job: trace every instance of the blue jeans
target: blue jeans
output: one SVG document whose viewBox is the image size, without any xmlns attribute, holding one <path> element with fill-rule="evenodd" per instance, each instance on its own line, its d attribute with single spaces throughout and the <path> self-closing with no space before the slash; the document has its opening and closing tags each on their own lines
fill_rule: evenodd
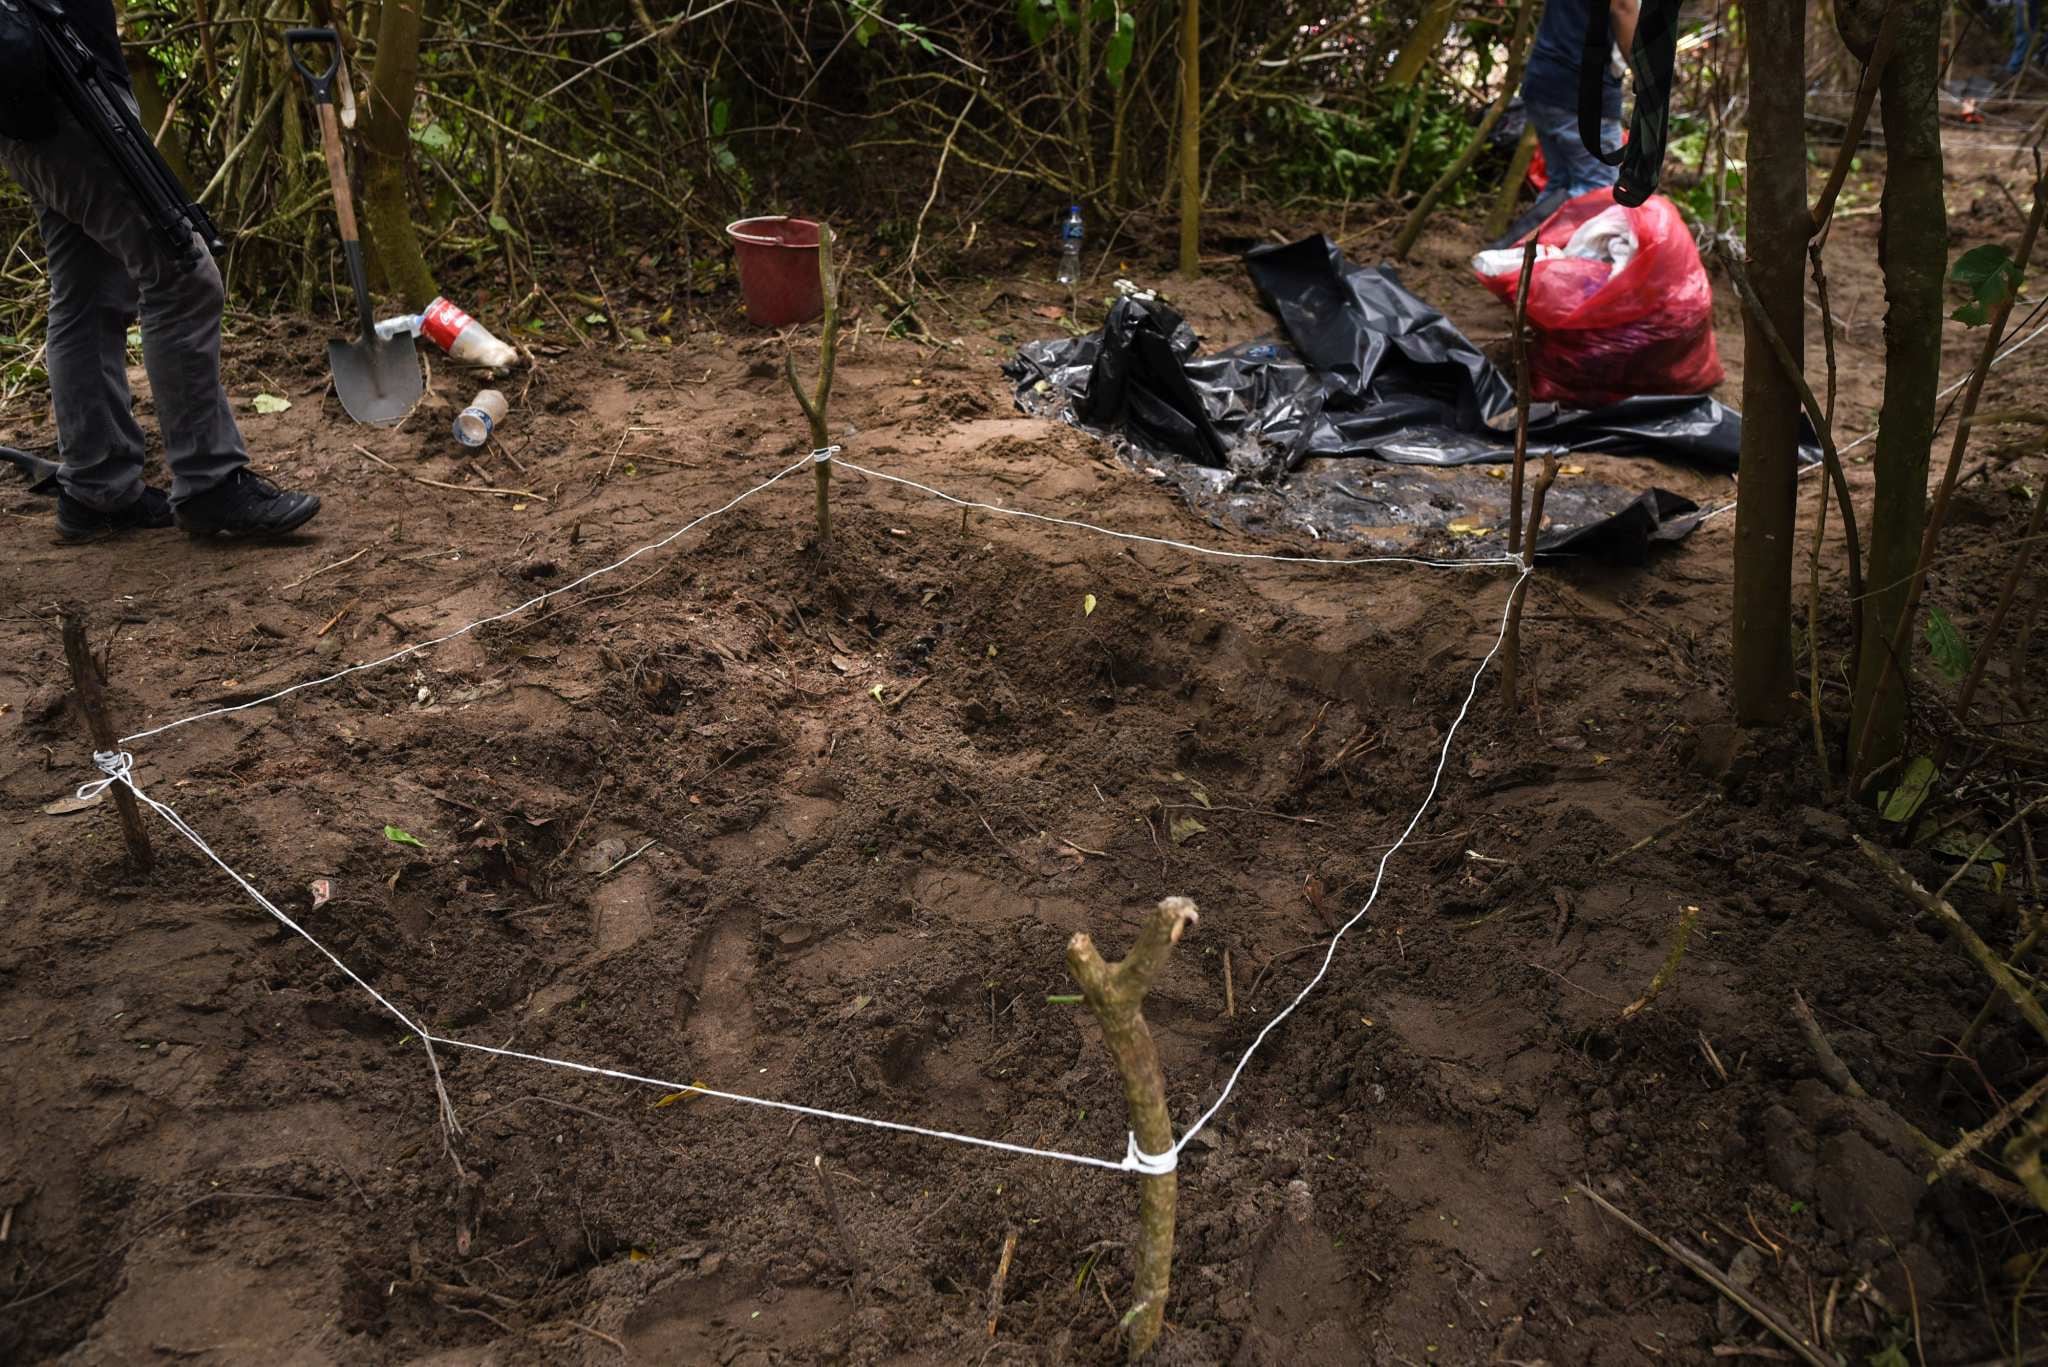
<svg viewBox="0 0 2048 1367">
<path fill-rule="evenodd" d="M 2038 7 L 2038 0 L 2014 0 L 2011 6 L 2013 13 L 2014 45 L 2005 67 L 2005 73 L 2010 76 L 2018 74 L 2026 59 L 2031 37 L 2031 29 L 2037 26 L 2032 20 L 2037 20 L 2039 15 L 2030 13 Z M 2035 60 L 2040 61 L 2044 54 L 2037 51 Z"/>
<path fill-rule="evenodd" d="M 1605 164 L 1587 150 L 1580 136 L 1577 111 L 1544 104 L 1529 103 L 1524 106 L 1528 124 L 1534 130 L 1545 161 L 1549 180 L 1546 197 L 1561 186 L 1569 198 L 1616 184 L 1619 169 Z M 1621 143 L 1622 129 L 1618 120 L 1602 120 L 1601 130 L 1603 147 L 1616 147 Z"/>
</svg>

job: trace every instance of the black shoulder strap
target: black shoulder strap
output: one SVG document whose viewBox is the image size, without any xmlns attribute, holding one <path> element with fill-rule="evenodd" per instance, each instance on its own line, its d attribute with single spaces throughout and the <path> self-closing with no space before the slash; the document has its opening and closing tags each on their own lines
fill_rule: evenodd
<svg viewBox="0 0 2048 1367">
<path fill-rule="evenodd" d="M 1604 86 L 1612 44 L 1609 15 L 1606 0 L 1590 0 L 1579 69 L 1578 109 L 1580 137 L 1588 152 L 1606 165 L 1619 166 L 1623 160 L 1624 148 L 1606 150 L 1601 143 L 1604 108 Z"/>
<path fill-rule="evenodd" d="M 1641 205 L 1658 186 L 1667 139 L 1681 0 L 1641 0 L 1634 43 L 1627 59 L 1635 89 L 1628 142 L 1622 147 L 1607 151 L 1601 144 L 1604 75 L 1611 43 L 1609 16 L 1604 0 L 1592 0 L 1580 70 L 1579 97 L 1580 138 L 1589 152 L 1606 164 L 1621 168 L 1614 196 L 1622 205 Z"/>
</svg>

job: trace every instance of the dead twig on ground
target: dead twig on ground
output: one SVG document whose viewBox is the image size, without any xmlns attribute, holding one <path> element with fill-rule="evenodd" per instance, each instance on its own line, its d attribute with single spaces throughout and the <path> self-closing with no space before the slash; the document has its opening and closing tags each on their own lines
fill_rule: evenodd
<svg viewBox="0 0 2048 1367">
<path fill-rule="evenodd" d="M 1649 1006 L 1676 975 L 1701 910 L 1698 905 L 1687 905 L 1682 909 L 1676 928 L 1673 941 L 1665 959 L 1643 994 L 1621 1011 L 1621 1020 L 1626 1021 L 1633 1018 Z"/>
<path fill-rule="evenodd" d="M 1685 812 L 1628 847 L 1604 857 L 1600 862 L 1600 867 L 1608 867 L 1668 837 L 1695 816 L 1719 799 L 1719 794 L 1710 794 Z"/>
<path fill-rule="evenodd" d="M 1677 1243 L 1657 1235 L 1582 1182 L 1574 1188 L 1607 1214 L 1676 1261 L 1750 1316 L 1784 1344 L 1797 1358 L 1813 1367 L 1840 1367 L 1839 1361 L 1823 1354 L 1799 1334 L 1773 1309 L 1731 1281 L 1704 1257 Z"/>
<path fill-rule="evenodd" d="M 1006 1233 L 998 1263 L 990 1284 L 987 1301 L 986 1337 L 992 1339 L 996 1337 L 1007 1280 L 1020 1235 L 1018 1230 L 1012 1226 Z"/>
</svg>

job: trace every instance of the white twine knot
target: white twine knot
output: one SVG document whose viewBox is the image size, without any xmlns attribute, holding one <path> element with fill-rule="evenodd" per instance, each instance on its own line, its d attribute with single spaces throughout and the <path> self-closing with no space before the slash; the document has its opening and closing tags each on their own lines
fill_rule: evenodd
<svg viewBox="0 0 2048 1367">
<path fill-rule="evenodd" d="M 134 762 L 133 755 L 125 751 L 96 751 L 93 756 L 94 763 L 107 777 L 80 785 L 76 795 L 80 801 L 89 801 L 97 798 L 115 783 L 133 784 L 131 778 Z"/>
<path fill-rule="evenodd" d="M 1163 1154 L 1155 1155 L 1146 1153 L 1140 1148 L 1133 1131 L 1128 1136 L 1127 1152 L 1120 1166 L 1125 1170 L 1147 1175 L 1165 1175 L 1177 1171 L 1178 1148 L 1170 1148 Z"/>
<path fill-rule="evenodd" d="M 815 449 L 810 454 L 813 463 L 823 464 L 829 462 L 842 451 L 842 447 L 837 444 Z"/>
</svg>

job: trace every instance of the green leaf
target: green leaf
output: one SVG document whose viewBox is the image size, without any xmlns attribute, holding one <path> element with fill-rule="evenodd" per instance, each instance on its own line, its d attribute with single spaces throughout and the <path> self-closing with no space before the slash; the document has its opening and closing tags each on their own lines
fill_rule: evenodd
<svg viewBox="0 0 2048 1367">
<path fill-rule="evenodd" d="M 1959 257 L 1951 271 L 1950 280 L 1970 289 L 1973 296 L 1970 302 L 1956 309 L 1950 317 L 1971 327 L 1986 325 L 1991 314 L 2016 294 L 2021 282 L 2020 274 L 2007 247 L 1994 244 L 1972 249 Z"/>
<path fill-rule="evenodd" d="M 1968 646 L 1948 616 L 1938 606 L 1930 606 L 1925 633 L 1936 666 L 1950 683 L 1958 683 L 1970 669 L 1971 654 Z"/>
<path fill-rule="evenodd" d="M 514 230 L 509 221 L 501 214 L 494 212 L 488 216 L 488 222 L 491 229 L 496 232 L 506 234 L 513 234 Z"/>
<path fill-rule="evenodd" d="M 258 393 L 251 401 L 251 409 L 258 414 L 275 414 L 289 410 L 292 405 L 289 399 L 282 396 L 268 393 Z"/>
<path fill-rule="evenodd" d="M 1888 822 L 1902 823 L 1910 819 L 1924 803 L 1929 795 L 1936 776 L 1936 770 L 1931 757 L 1918 756 L 1909 763 L 1898 786 L 1880 795 L 1881 817 Z"/>
<path fill-rule="evenodd" d="M 1096 596 L 1091 593 L 1083 595 L 1082 608 L 1084 616 L 1090 616 L 1096 610 L 1097 602 Z"/>
<path fill-rule="evenodd" d="M 607 323 L 607 316 L 601 312 L 594 311 L 584 315 L 583 322 L 588 325 L 599 326 Z"/>
<path fill-rule="evenodd" d="M 1034 46 L 1040 46 L 1051 32 L 1057 21 L 1050 0 L 1017 0 L 1016 14 L 1028 40 Z"/>
<path fill-rule="evenodd" d="M 412 846 L 423 850 L 427 848 L 420 840 L 404 830 L 393 825 L 387 824 L 383 832 L 386 839 L 396 844 Z"/>
<path fill-rule="evenodd" d="M 443 153 L 452 150 L 455 144 L 454 139 L 438 122 L 432 122 L 413 130 L 412 135 L 414 140 L 430 152 Z"/>
<path fill-rule="evenodd" d="M 1135 38 L 1135 17 L 1132 13 L 1120 11 L 1116 16 L 1115 27 L 1105 50 L 1105 73 L 1112 88 L 1119 88 L 1133 55 Z"/>
<path fill-rule="evenodd" d="M 714 102 L 711 112 L 711 133 L 713 137 L 720 137 L 727 131 L 730 121 L 730 102 L 723 97 Z"/>
</svg>

